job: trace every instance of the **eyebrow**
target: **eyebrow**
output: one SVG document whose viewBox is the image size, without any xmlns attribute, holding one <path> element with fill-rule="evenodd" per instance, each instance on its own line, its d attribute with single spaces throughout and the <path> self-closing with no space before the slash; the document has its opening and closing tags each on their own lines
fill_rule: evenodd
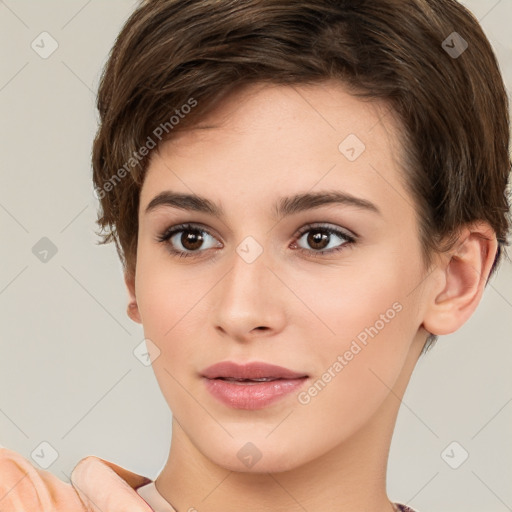
<svg viewBox="0 0 512 512">
<path fill-rule="evenodd" d="M 344 192 L 336 191 L 319 191 L 321 192 L 299 194 L 292 196 L 279 198 L 273 209 L 273 213 L 276 218 L 280 218 L 326 205 L 337 204 L 352 206 L 381 215 L 381 212 L 375 204 L 366 199 L 360 198 Z M 168 190 L 160 193 L 152 199 L 145 209 L 145 214 L 162 207 L 169 207 L 186 210 L 205 213 L 221 219 L 225 216 L 224 210 L 218 205 L 208 199 L 198 195 L 178 193 Z"/>
</svg>

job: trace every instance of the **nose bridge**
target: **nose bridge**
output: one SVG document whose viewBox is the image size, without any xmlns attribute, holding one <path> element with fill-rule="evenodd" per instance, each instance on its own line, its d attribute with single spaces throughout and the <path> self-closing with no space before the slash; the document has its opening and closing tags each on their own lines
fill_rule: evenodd
<svg viewBox="0 0 512 512">
<path fill-rule="evenodd" d="M 273 329 L 280 328 L 282 310 L 279 306 L 280 301 L 278 297 L 280 288 L 274 275 L 269 269 L 268 253 L 263 248 L 253 237 L 247 237 L 236 247 L 232 257 L 231 269 L 225 276 L 219 286 L 215 308 L 215 323 L 227 333 L 240 338 L 250 333 L 250 331 L 258 327 L 264 327 Z"/>
<path fill-rule="evenodd" d="M 236 248 L 232 260 L 232 269 L 226 277 L 226 283 L 224 283 L 223 298 L 225 303 L 229 304 L 233 307 L 248 308 L 250 304 L 255 306 L 265 292 L 267 288 L 265 284 L 268 280 L 270 272 L 267 267 L 268 263 L 267 251 L 250 236 L 251 240 L 244 239 Z"/>
</svg>

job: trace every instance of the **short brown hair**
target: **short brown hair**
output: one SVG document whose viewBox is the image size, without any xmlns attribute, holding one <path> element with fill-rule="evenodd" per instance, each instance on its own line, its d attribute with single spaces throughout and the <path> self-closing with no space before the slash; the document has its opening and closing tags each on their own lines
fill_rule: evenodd
<svg viewBox="0 0 512 512">
<path fill-rule="evenodd" d="M 93 180 L 101 205 L 97 223 L 106 234 L 99 233 L 104 244 L 113 240 L 127 274 L 135 276 L 139 196 L 152 148 L 194 123 L 235 87 L 256 82 L 283 84 L 310 84 L 336 78 L 357 97 L 387 101 L 401 124 L 407 184 L 417 207 L 420 237 L 427 266 L 431 264 L 431 252 L 450 249 L 461 226 L 480 219 L 489 222 L 497 235 L 498 249 L 489 278 L 496 269 L 506 244 L 511 221 L 507 186 L 511 170 L 508 98 L 493 50 L 474 15 L 454 0 L 241 0 L 145 0 L 129 17 L 117 38 L 102 75 L 97 102 L 101 122 L 93 146 Z"/>
</svg>

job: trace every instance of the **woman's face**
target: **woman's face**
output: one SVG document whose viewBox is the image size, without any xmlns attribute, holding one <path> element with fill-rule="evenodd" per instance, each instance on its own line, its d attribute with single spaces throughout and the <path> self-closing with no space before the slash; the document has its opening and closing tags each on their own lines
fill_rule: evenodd
<svg viewBox="0 0 512 512">
<path fill-rule="evenodd" d="M 335 449 L 389 415 L 398 405 L 392 391 L 407 382 L 425 339 L 422 294 L 429 281 L 423 264 L 413 201 L 403 185 L 399 168 L 400 149 L 392 116 L 382 104 L 363 102 L 347 94 L 339 83 L 327 82 L 313 86 L 272 86 L 259 84 L 237 91 L 200 123 L 206 128 L 183 131 L 153 154 L 140 197 L 135 293 L 145 336 L 160 352 L 152 364 L 159 384 L 176 420 L 193 447 L 213 462 L 236 471 L 277 471 L 294 468 Z M 306 377 L 265 383 L 237 382 L 203 377 L 206 367 L 225 361 L 241 364 L 260 362 L 281 366 Z M 147 209 L 155 197 L 162 193 L 190 195 L 196 199 L 169 201 Z M 170 228 L 187 223 L 163 240 Z"/>
</svg>

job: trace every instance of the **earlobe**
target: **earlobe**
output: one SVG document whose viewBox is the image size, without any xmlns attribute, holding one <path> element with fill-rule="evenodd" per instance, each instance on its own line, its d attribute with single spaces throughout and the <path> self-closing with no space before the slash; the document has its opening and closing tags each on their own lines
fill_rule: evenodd
<svg viewBox="0 0 512 512">
<path fill-rule="evenodd" d="M 136 298 L 135 287 L 135 277 L 130 275 L 126 271 L 124 274 L 124 279 L 128 293 L 129 297 L 129 302 L 127 308 L 127 313 L 130 319 L 137 323 L 142 324 L 142 320 L 138 306 Z"/>
<path fill-rule="evenodd" d="M 497 240 L 494 232 L 488 224 L 483 222 L 478 222 L 463 229 L 453 249 L 447 253 L 444 265 L 438 269 L 443 275 L 442 286 L 434 285 L 422 326 L 429 332 L 436 335 L 443 335 L 452 333 L 459 329 L 471 316 L 481 299 L 497 250 Z"/>
<path fill-rule="evenodd" d="M 140 313 L 138 306 L 136 302 L 130 302 L 128 305 L 127 309 L 127 313 L 128 315 L 134 322 L 142 324 L 142 321 Z"/>
</svg>

